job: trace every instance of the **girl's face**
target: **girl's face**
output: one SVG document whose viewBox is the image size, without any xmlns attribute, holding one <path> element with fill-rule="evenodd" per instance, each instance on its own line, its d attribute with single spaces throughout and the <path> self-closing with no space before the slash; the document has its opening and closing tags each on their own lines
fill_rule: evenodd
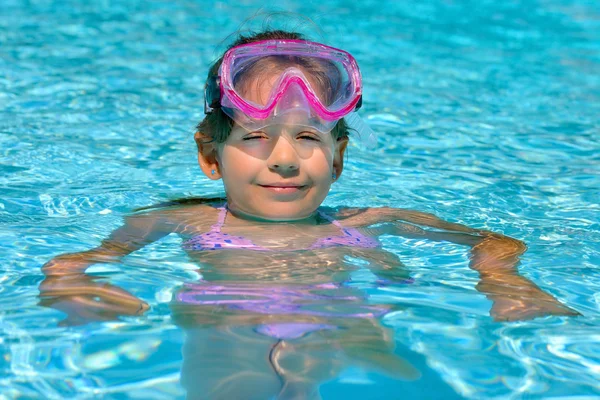
<svg viewBox="0 0 600 400">
<path fill-rule="evenodd" d="M 235 124 L 226 142 L 218 147 L 216 157 L 220 174 L 223 179 L 230 209 L 243 215 L 270 220 L 296 220 L 305 218 L 313 214 L 326 197 L 333 181 L 332 175 L 336 170 L 336 176 L 340 175 L 344 149 L 346 142 L 335 142 L 331 134 L 322 134 L 315 130 L 290 124 L 269 126 L 259 131 L 250 132 Z"/>
<path fill-rule="evenodd" d="M 296 118 L 307 118 L 292 114 L 279 124 L 269 126 L 258 131 L 248 131 L 235 123 L 227 140 L 223 144 L 201 146 L 199 157 L 200 165 L 207 176 L 213 179 L 223 178 L 229 208 L 233 211 L 246 216 L 269 220 L 298 220 L 311 216 L 325 198 L 334 180 L 333 175 L 340 176 L 343 168 L 343 156 L 347 143 L 347 139 L 335 141 L 330 133 L 320 133 L 313 128 L 301 127 L 298 123 L 306 122 Z M 265 104 L 279 75 L 274 74 L 263 79 L 255 79 L 248 82 L 244 97 L 256 103 Z"/>
</svg>

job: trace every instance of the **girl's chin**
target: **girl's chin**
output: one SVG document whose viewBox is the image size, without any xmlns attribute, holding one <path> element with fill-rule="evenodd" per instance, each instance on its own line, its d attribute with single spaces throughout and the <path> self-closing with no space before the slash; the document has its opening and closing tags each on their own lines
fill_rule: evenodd
<svg viewBox="0 0 600 400">
<path fill-rule="evenodd" d="M 298 210 L 290 209 L 290 207 L 276 207 L 283 209 L 279 210 L 274 208 L 267 210 L 247 210 L 230 204 L 229 209 L 235 216 L 242 218 L 259 221 L 278 222 L 294 222 L 311 219 L 314 215 L 316 210 Z"/>
</svg>

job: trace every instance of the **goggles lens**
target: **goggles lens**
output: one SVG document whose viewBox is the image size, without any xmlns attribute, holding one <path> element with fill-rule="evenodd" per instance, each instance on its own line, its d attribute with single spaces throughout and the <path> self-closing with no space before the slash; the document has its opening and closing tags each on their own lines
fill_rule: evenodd
<svg viewBox="0 0 600 400">
<path fill-rule="evenodd" d="M 220 71 L 220 104 L 224 112 L 246 129 L 255 130 L 277 123 L 285 123 L 293 115 L 295 121 L 304 120 L 304 124 L 323 132 L 330 131 L 338 120 L 356 109 L 362 94 L 361 79 L 357 64 L 349 53 L 317 43 L 293 40 L 271 40 L 234 47 L 225 54 Z M 303 114 L 303 118 L 296 117 Z"/>
</svg>

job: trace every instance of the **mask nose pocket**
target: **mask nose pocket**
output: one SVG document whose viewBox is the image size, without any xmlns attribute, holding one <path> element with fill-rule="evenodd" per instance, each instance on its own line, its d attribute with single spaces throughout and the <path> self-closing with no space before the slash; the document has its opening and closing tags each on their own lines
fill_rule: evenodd
<svg viewBox="0 0 600 400">
<path fill-rule="evenodd" d="M 294 80 L 287 87 L 275 107 L 269 122 L 275 124 L 302 126 L 315 130 L 316 129 L 323 133 L 328 132 L 332 129 L 336 121 L 325 121 L 319 117 L 305 92 L 305 90 L 298 81 Z"/>
<path fill-rule="evenodd" d="M 303 90 L 298 82 L 292 82 L 288 87 L 274 109 L 274 117 L 284 116 L 286 113 L 295 114 L 303 113 L 306 118 L 310 116 L 310 105 L 305 95 Z"/>
</svg>

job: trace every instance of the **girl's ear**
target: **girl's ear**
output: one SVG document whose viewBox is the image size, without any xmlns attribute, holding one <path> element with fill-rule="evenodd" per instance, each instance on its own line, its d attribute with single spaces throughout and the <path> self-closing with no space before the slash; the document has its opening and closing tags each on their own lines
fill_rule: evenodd
<svg viewBox="0 0 600 400">
<path fill-rule="evenodd" d="M 200 132 L 196 132 L 194 136 L 198 150 L 198 162 L 201 169 L 207 177 L 213 180 L 217 180 L 221 178 L 221 176 L 218 159 L 217 148 L 217 143 L 210 137 Z"/>
<path fill-rule="evenodd" d="M 333 167 L 335 174 L 335 180 L 339 179 L 342 173 L 344 164 L 344 156 L 349 140 L 347 136 L 337 139 L 335 147 L 334 154 Z"/>
</svg>

